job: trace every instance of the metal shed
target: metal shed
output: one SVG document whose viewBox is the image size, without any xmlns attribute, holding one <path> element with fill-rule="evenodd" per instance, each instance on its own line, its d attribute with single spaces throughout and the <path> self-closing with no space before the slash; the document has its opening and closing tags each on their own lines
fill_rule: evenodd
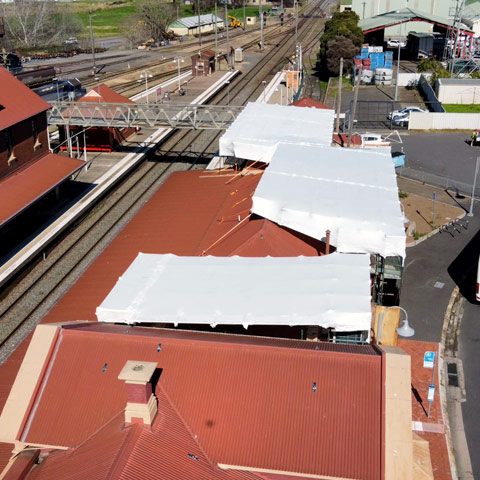
<svg viewBox="0 0 480 480">
<path fill-rule="evenodd" d="M 199 17 L 197 16 L 181 18 L 169 25 L 169 31 L 179 36 L 192 35 L 198 35 L 199 33 L 205 33 L 214 31 L 216 23 L 218 29 L 222 29 L 225 27 L 224 20 L 221 18 L 212 14 L 207 14 L 203 15 L 200 15 L 200 24 L 199 21 Z"/>
</svg>

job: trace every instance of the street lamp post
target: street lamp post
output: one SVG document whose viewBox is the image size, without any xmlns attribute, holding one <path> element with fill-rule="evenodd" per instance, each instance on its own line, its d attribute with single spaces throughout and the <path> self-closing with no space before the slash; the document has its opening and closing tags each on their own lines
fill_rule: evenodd
<svg viewBox="0 0 480 480">
<path fill-rule="evenodd" d="M 295 42 L 296 46 L 298 42 L 298 2 L 299 1 L 295 0 Z"/>
<path fill-rule="evenodd" d="M 266 103 L 266 81 L 264 80 L 262 81 L 263 87 L 263 103 Z"/>
<path fill-rule="evenodd" d="M 140 75 L 140 79 L 139 81 L 144 78 L 145 80 L 145 89 L 146 103 L 149 103 L 148 90 L 148 78 L 150 78 L 152 77 L 152 73 L 148 70 L 144 70 Z"/>
<path fill-rule="evenodd" d="M 198 18 L 198 24 L 199 40 L 199 44 L 200 48 L 202 45 L 201 30 L 201 26 L 200 9 L 200 0 L 197 0 Z"/>
<path fill-rule="evenodd" d="M 89 17 L 90 37 L 91 42 L 92 58 L 92 75 L 95 76 L 96 72 L 95 47 L 94 44 L 94 40 L 92 24 L 92 17 L 95 17 L 96 15 L 91 13 L 90 9 L 88 12 Z"/>
<path fill-rule="evenodd" d="M 177 63 L 178 75 L 178 88 L 179 94 L 181 90 L 180 75 L 180 63 L 184 63 L 184 61 L 182 57 L 178 56 L 176 57 L 174 57 L 174 62 Z"/>
<path fill-rule="evenodd" d="M 402 23 L 401 22 L 402 18 L 400 18 L 399 29 L 398 51 L 397 58 L 397 71 L 396 80 L 395 93 L 394 100 L 397 101 L 398 99 L 399 76 L 400 66 L 400 54 L 401 48 L 400 46 L 401 28 Z M 397 9 L 396 13 L 401 13 Z"/>
<path fill-rule="evenodd" d="M 480 157 L 477 157 L 476 162 L 476 167 L 474 176 L 474 180 L 472 190 L 471 201 L 469 211 L 467 215 L 471 217 L 474 216 L 473 212 L 475 193 L 477 177 L 479 171 L 479 167 Z"/>
<path fill-rule="evenodd" d="M 408 319 L 408 314 L 405 309 L 399 306 L 390 306 L 380 314 L 378 322 L 376 344 L 378 345 L 380 340 L 383 335 L 383 331 L 384 319 L 387 312 L 392 309 L 398 309 L 405 313 L 405 318 L 401 326 L 396 329 L 398 335 L 405 337 L 412 337 L 415 333 L 414 329 L 409 326 Z"/>
<path fill-rule="evenodd" d="M 227 105 L 231 104 L 230 103 L 230 81 L 228 81 L 226 82 L 227 88 Z"/>
</svg>

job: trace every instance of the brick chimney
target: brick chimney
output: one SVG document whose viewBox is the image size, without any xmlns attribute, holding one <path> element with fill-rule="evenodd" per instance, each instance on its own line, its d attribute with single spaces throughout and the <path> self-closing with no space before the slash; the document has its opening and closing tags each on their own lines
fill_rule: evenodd
<svg viewBox="0 0 480 480">
<path fill-rule="evenodd" d="M 117 379 L 125 381 L 127 394 L 127 404 L 125 410 L 125 424 L 139 423 L 146 425 L 151 425 L 157 412 L 157 400 L 152 391 L 152 386 L 151 379 L 157 367 L 157 362 L 130 361 L 125 364 Z"/>
</svg>

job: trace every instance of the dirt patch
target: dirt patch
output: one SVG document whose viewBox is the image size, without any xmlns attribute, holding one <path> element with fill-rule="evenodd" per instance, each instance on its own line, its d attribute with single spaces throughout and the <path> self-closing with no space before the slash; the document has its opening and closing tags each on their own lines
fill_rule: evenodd
<svg viewBox="0 0 480 480">
<path fill-rule="evenodd" d="M 406 217 L 410 220 L 407 237 L 407 243 L 411 243 L 443 225 L 448 223 L 456 218 L 460 217 L 464 212 L 462 209 L 437 201 L 413 194 L 402 192 L 400 200 L 403 206 Z M 415 221 L 415 225 L 411 224 Z"/>
</svg>

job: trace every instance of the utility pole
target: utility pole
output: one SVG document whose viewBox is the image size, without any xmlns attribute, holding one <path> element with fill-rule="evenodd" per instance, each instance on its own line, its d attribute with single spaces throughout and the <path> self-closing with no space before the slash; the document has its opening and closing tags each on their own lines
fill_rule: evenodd
<svg viewBox="0 0 480 480">
<path fill-rule="evenodd" d="M 90 9 L 88 12 L 89 17 L 90 37 L 91 41 L 92 57 L 92 75 L 95 76 L 96 72 L 95 47 L 94 44 L 94 40 L 92 24 L 92 16 L 96 16 L 92 15 Z"/>
<path fill-rule="evenodd" d="M 215 16 L 214 25 L 215 25 L 214 29 L 215 35 L 215 62 L 217 61 L 218 53 L 218 40 L 217 21 L 217 4 L 215 1 L 215 7 L 214 12 L 215 10 Z"/>
<path fill-rule="evenodd" d="M 243 2 L 243 30 L 245 30 L 246 26 L 246 7 L 245 0 Z"/>
<path fill-rule="evenodd" d="M 341 111 L 341 97 L 342 87 L 343 65 L 343 56 L 340 60 L 339 80 L 338 85 L 338 98 L 337 107 L 336 128 L 336 133 L 339 134 L 340 115 Z"/>
<path fill-rule="evenodd" d="M 364 1 L 363 3 L 362 1 L 363 7 L 362 19 L 366 18 L 365 17 L 365 11 L 366 1 Z"/>
<path fill-rule="evenodd" d="M 230 58 L 230 50 L 229 35 L 229 31 L 228 12 L 227 0 L 224 0 L 225 10 L 225 22 L 226 28 L 227 48 L 227 52 L 226 56 L 227 60 L 227 67 L 230 67 L 230 63 L 228 59 Z"/>
<path fill-rule="evenodd" d="M 201 31 L 201 27 L 200 10 L 200 0 L 197 0 L 198 18 L 198 23 L 199 41 L 199 46 L 202 47 Z"/>
<path fill-rule="evenodd" d="M 362 71 L 362 65 L 360 65 L 359 71 L 356 77 L 354 96 L 353 102 L 352 113 L 349 119 L 349 128 L 348 137 L 347 148 L 350 148 L 351 142 L 352 131 L 355 120 L 358 96 L 360 81 L 360 79 Z"/>
<path fill-rule="evenodd" d="M 295 1 L 295 44 L 299 43 L 298 42 L 298 2 L 297 0 L 293 0 Z"/>
<path fill-rule="evenodd" d="M 262 3 L 262 0 L 260 0 L 259 3 L 259 15 L 261 26 L 261 35 L 260 48 L 263 52 L 264 46 L 263 25 Z"/>
</svg>

